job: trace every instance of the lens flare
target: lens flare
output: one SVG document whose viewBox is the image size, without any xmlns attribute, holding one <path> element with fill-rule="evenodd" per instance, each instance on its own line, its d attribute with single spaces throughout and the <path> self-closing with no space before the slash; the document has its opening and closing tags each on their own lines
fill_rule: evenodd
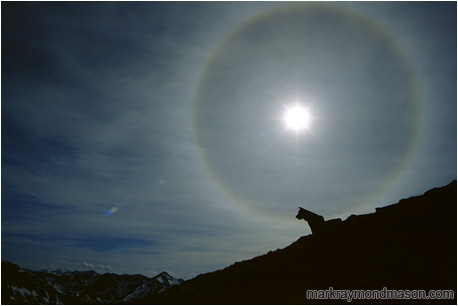
<svg viewBox="0 0 458 306">
<path fill-rule="evenodd" d="M 127 202 L 121 202 L 120 204 L 111 208 L 106 214 L 107 215 L 111 215 L 117 212 L 123 207 L 127 205 Z"/>
</svg>

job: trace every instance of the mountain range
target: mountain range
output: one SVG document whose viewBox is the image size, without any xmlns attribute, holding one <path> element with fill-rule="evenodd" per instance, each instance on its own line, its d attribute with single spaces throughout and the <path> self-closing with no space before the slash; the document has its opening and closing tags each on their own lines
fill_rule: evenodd
<svg viewBox="0 0 458 306">
<path fill-rule="evenodd" d="M 369 300 L 365 297 L 351 300 L 354 304 L 457 304 L 457 180 L 446 186 L 432 189 L 422 195 L 403 199 L 393 205 L 377 208 L 375 212 L 363 215 L 352 215 L 342 222 L 338 222 L 332 229 L 322 233 L 303 236 L 284 249 L 278 249 L 252 259 L 234 263 L 224 269 L 200 275 L 188 281 L 176 279 L 164 272 L 153 278 L 137 275 L 99 274 L 93 271 L 77 272 L 35 272 L 21 268 L 8 262 L 2 262 L 2 304 L 344 304 L 350 301 L 332 295 L 308 296 L 308 290 L 317 290 L 314 292 L 356 290 L 367 292 L 371 291 L 410 292 L 408 297 L 419 298 L 406 300 L 406 295 L 398 295 L 389 299 Z M 440 299 L 432 299 L 431 290 L 444 290 Z M 412 296 L 416 290 L 423 290 L 428 296 Z M 303 220 L 304 230 L 308 226 Z"/>
<path fill-rule="evenodd" d="M 165 271 L 152 278 L 141 275 L 119 275 L 110 273 L 100 274 L 94 271 L 85 271 L 63 272 L 58 270 L 51 272 L 37 272 L 21 268 L 14 264 L 4 261 L 2 265 L 2 283 L 1 300 L 2 304 L 123 304 L 157 294 L 173 286 L 181 284 L 184 280 L 174 278 Z"/>
</svg>

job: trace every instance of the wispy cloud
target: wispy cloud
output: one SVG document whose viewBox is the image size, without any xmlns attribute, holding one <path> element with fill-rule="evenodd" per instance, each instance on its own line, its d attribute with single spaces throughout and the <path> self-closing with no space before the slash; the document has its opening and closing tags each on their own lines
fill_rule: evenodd
<svg viewBox="0 0 458 306">
<path fill-rule="evenodd" d="M 95 268 L 100 269 L 106 271 L 110 271 L 112 267 L 101 264 L 95 265 L 91 263 L 86 262 L 82 262 L 81 265 L 82 266 L 86 268 L 97 269 Z"/>
<path fill-rule="evenodd" d="M 379 178 L 389 178 L 394 166 L 404 162 L 398 155 L 406 149 L 401 124 L 410 122 L 411 110 L 402 104 L 403 80 L 392 76 L 398 67 L 390 48 L 374 48 L 379 41 L 367 33 L 372 27 L 358 27 L 352 45 L 339 39 L 328 41 L 324 39 L 336 31 L 324 31 L 331 23 L 322 22 L 320 27 L 294 27 L 289 19 L 280 23 L 263 23 L 269 15 L 264 12 L 275 7 L 290 7 L 290 3 L 202 3 L 73 3 L 68 5 L 39 3 L 5 3 L 2 24 L 2 182 L 2 260 L 72 269 L 88 268 L 119 273 L 144 273 L 169 270 L 180 276 L 205 272 L 287 245 L 309 231 L 307 225 L 294 219 L 296 207 L 302 204 L 330 218 L 367 210 L 425 190 L 433 185 L 444 184 L 456 176 L 456 70 L 456 37 L 453 4 L 404 4 L 336 3 L 332 6 L 363 14 L 394 39 L 411 64 L 421 86 L 417 89 L 424 100 L 421 134 L 415 155 L 402 166 L 406 169 L 383 194 Z M 279 125 L 277 110 L 291 96 L 297 97 L 298 92 L 313 101 L 317 119 L 312 134 L 295 139 Z M 249 19 L 260 27 L 231 36 L 227 36 Z M 316 31 L 307 34 L 308 40 L 294 38 L 305 28 Z M 281 36 L 283 26 L 295 28 Z M 345 46 L 346 54 L 330 46 Z M 199 95 L 203 99 L 198 109 L 195 100 Z M 202 139 L 196 143 L 194 127 Z M 418 24 L 417 20 L 427 20 L 428 26 Z M 246 35 L 248 45 L 238 35 Z"/>
</svg>

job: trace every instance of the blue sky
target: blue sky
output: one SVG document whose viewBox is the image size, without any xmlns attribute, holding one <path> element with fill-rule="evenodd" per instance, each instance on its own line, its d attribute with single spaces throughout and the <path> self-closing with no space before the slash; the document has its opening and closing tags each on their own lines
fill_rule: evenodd
<svg viewBox="0 0 458 306">
<path fill-rule="evenodd" d="M 186 2 L 20 3 L 2 2 L 2 186 L 2 258 L 33 269 L 94 269 L 101 272 L 153 275 L 166 269 L 183 278 L 217 269 L 286 246 L 311 231 L 305 223 L 294 218 L 299 205 L 331 218 L 365 213 L 456 179 L 456 2 L 362 2 L 300 3 L 272 2 Z M 285 109 L 296 102 L 308 107 L 312 117 L 309 128 L 297 133 L 286 128 L 282 118 Z"/>
</svg>

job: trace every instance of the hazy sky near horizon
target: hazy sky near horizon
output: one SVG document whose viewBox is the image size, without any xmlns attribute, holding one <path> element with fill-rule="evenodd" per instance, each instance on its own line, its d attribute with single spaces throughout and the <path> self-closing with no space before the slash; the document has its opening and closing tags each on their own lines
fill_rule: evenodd
<svg viewBox="0 0 458 306">
<path fill-rule="evenodd" d="M 396 203 L 399 199 L 420 194 L 433 187 L 445 185 L 456 178 L 457 163 L 456 30 L 456 2 L 192 2 L 74 2 L 2 2 L 2 101 L 1 106 L 2 168 L 2 258 L 32 269 L 94 270 L 152 276 L 166 269 L 181 278 L 207 272 L 286 246 L 311 231 L 306 223 L 294 219 L 299 205 L 330 218 L 373 212 L 375 207 Z M 308 128 L 297 133 L 286 128 L 283 118 L 286 109 L 298 103 L 309 109 L 311 119 Z"/>
</svg>

